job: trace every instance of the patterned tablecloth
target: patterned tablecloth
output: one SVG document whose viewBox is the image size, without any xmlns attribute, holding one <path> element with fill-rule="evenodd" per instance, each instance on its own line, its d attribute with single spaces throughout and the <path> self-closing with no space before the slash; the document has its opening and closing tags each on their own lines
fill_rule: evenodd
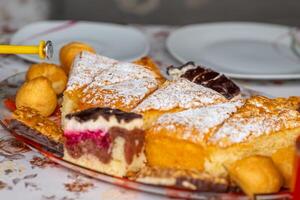
<svg viewBox="0 0 300 200">
<path fill-rule="evenodd" d="M 37 153 L 30 150 L 10 136 L 6 131 L 0 128 L 0 199 L 20 199 L 24 200 L 35 199 L 50 200 L 105 199 L 162 199 L 167 199 L 160 196 L 129 190 L 109 184 L 94 180 L 68 170 L 53 163 Z M 167 51 L 165 47 L 165 40 L 169 33 L 176 28 L 173 27 L 161 26 L 135 26 L 146 34 L 150 42 L 151 48 L 149 55 L 163 68 L 169 65 L 180 65 Z M 247 81 L 237 80 L 237 82 L 246 87 L 263 92 L 272 96 L 281 96 L 300 95 L 300 81 Z M 26 71 L 30 63 L 12 55 L 10 56 L 0 56 L 0 81 L 9 76 L 19 72 Z M 2 30 L 0 43 L 7 43 L 12 33 L 10 30 Z"/>
</svg>

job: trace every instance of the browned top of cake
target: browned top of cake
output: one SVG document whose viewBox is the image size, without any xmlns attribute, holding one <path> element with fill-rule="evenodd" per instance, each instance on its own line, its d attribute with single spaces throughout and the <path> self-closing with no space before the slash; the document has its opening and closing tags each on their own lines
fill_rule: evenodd
<svg viewBox="0 0 300 200">
<path fill-rule="evenodd" d="M 82 110 L 88 108 L 97 106 L 100 107 L 109 107 L 121 109 L 129 112 L 132 109 L 149 94 L 153 91 L 160 85 L 162 81 L 160 76 L 146 67 L 138 64 L 121 62 L 103 56 L 92 54 L 87 52 L 83 52 L 74 60 L 74 64 L 70 74 L 65 94 L 75 101 L 77 101 L 78 109 Z"/>
<path fill-rule="evenodd" d="M 61 128 L 53 121 L 41 115 L 36 111 L 32 109 L 25 107 L 21 107 L 23 108 L 19 108 L 13 113 L 13 117 L 27 126 L 32 129 L 35 130 L 43 135 L 56 142 L 61 142 L 62 140 L 63 132 Z"/>
<path fill-rule="evenodd" d="M 200 66 L 196 66 L 193 62 L 189 62 L 179 67 L 174 67 L 172 66 L 168 67 L 167 72 L 168 75 L 186 78 L 192 82 L 199 84 L 214 90 L 218 92 L 228 99 L 232 99 L 240 93 L 240 88 L 231 80 L 224 75 L 210 69 Z"/>
<path fill-rule="evenodd" d="M 114 109 L 106 107 L 102 108 L 98 107 L 94 108 L 92 108 L 77 112 L 66 115 L 66 118 L 69 119 L 74 118 L 78 121 L 80 122 L 84 122 L 90 120 L 96 120 L 100 116 L 101 116 L 108 121 L 111 116 L 117 117 L 116 118 L 118 121 L 119 122 L 123 121 L 128 122 L 133 121 L 131 120 L 142 118 L 142 115 L 131 112 L 125 112 L 118 109 Z"/>
</svg>

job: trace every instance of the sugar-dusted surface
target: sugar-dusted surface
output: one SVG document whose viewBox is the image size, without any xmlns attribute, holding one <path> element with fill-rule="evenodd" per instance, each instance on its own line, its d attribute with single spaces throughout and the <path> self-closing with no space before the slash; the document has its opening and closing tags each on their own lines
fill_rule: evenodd
<svg viewBox="0 0 300 200">
<path fill-rule="evenodd" d="M 300 114 L 298 110 L 300 98 L 296 97 L 293 97 L 285 99 L 281 98 L 273 99 L 269 99 L 265 97 L 256 96 L 248 99 L 243 107 L 223 124 L 223 125 L 209 140 L 215 143 L 218 143 L 222 146 L 226 146 L 235 143 L 243 142 L 248 140 L 252 138 L 258 137 L 264 134 L 268 134 L 285 129 L 289 129 L 293 128 L 300 127 Z"/>
<path fill-rule="evenodd" d="M 220 124 L 225 120 L 230 117 L 231 114 L 237 111 L 237 109 L 243 105 L 244 101 L 242 100 L 236 100 L 238 101 L 233 101 L 205 107 L 195 109 L 191 109 L 180 112 L 169 114 L 165 114 L 160 117 L 156 123 L 155 128 L 156 126 L 158 130 L 162 128 L 166 129 L 172 132 L 179 126 L 183 126 L 185 130 L 181 131 L 175 131 L 177 135 L 174 137 L 180 137 L 181 139 L 188 140 L 194 142 L 202 142 L 206 134 L 213 128 Z"/>
<path fill-rule="evenodd" d="M 119 62 L 115 60 L 105 57 L 87 52 L 82 52 L 81 54 L 77 56 L 74 62 L 69 78 L 67 88 L 66 90 L 72 90 L 79 87 L 90 84 L 92 82 L 93 82 L 94 78 L 106 69 L 107 69 L 113 66 Z"/>
<path fill-rule="evenodd" d="M 84 51 L 75 61 L 70 77 L 67 89 L 67 92 L 73 92 L 77 90 L 79 91 L 75 94 L 79 97 L 81 105 L 89 105 L 85 107 L 98 106 L 102 106 L 122 109 L 128 111 L 134 107 L 148 94 L 158 87 L 158 82 L 154 73 L 142 66 L 136 64 L 119 62 L 115 60 L 98 55 L 92 54 Z"/>
<path fill-rule="evenodd" d="M 184 109 L 192 108 L 219 103 L 226 102 L 226 98 L 220 94 L 210 89 L 197 84 L 190 81 L 184 78 L 178 78 L 177 80 L 169 81 L 165 83 L 162 87 L 157 90 L 148 97 L 140 104 L 139 104 L 135 110 L 139 112 L 153 109 L 156 110 L 168 110 L 174 108 L 186 108 Z"/>
</svg>

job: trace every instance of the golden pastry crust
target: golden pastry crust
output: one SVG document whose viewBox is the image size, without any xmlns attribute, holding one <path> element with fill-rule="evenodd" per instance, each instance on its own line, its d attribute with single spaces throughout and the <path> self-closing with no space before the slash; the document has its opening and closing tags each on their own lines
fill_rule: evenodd
<svg viewBox="0 0 300 200">
<path fill-rule="evenodd" d="M 37 111 L 42 115 L 47 116 L 51 115 L 54 111 L 57 105 L 57 98 L 56 94 L 51 85 L 51 83 L 47 78 L 43 77 L 39 77 L 24 83 L 19 89 L 16 95 L 16 107 L 19 108 L 24 107 L 28 107 L 33 109 Z"/>
<path fill-rule="evenodd" d="M 282 148 L 277 151 L 272 155 L 272 159 L 276 166 L 284 177 L 284 187 L 288 188 L 292 188 L 292 180 L 294 163 L 295 155 L 295 148 L 294 146 L 290 146 L 288 147 Z"/>
<path fill-rule="evenodd" d="M 13 116 L 13 118 L 21 122 L 27 126 L 37 131 L 48 138 L 56 142 L 62 142 L 63 140 L 63 132 L 61 128 L 54 122 L 49 119 L 48 118 L 41 115 L 36 111 L 30 108 L 26 107 L 19 107 L 18 109 L 14 111 Z"/>
<path fill-rule="evenodd" d="M 34 64 L 30 66 L 29 70 L 27 72 L 26 77 L 26 81 L 29 81 L 35 78 L 40 77 L 44 77 L 50 80 L 52 84 L 52 86 L 56 94 L 61 94 L 64 90 L 66 87 L 67 81 L 67 77 L 65 73 L 62 68 L 61 69 L 58 65 L 47 63 L 37 63 L 39 64 Z"/>
<path fill-rule="evenodd" d="M 165 79 L 156 63 L 149 57 L 145 56 L 147 57 L 142 57 L 142 58 L 134 62 L 136 64 L 141 65 L 153 72 L 154 72 L 155 76 L 156 74 L 156 79 L 160 81 L 161 84 L 165 82 L 166 79 Z"/>
<path fill-rule="evenodd" d="M 63 46 L 60 51 L 59 56 L 62 67 L 67 75 L 69 72 L 72 66 L 74 59 L 79 53 L 83 51 L 87 51 L 93 53 L 95 53 L 95 50 L 90 45 L 80 42 L 72 42 Z"/>
<path fill-rule="evenodd" d="M 279 191 L 283 183 L 283 179 L 280 173 L 273 162 L 269 157 L 261 156 L 255 155 L 257 156 L 251 156 L 235 162 L 229 168 L 229 172 L 230 176 L 242 189 L 246 194 L 252 197 L 256 194 L 275 193 Z"/>
</svg>

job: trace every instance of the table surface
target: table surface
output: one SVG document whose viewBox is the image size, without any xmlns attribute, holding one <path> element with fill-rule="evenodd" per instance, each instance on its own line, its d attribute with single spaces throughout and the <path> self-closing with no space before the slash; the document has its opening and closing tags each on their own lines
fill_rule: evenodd
<svg viewBox="0 0 300 200">
<path fill-rule="evenodd" d="M 68 200 L 91 199 L 133 199 L 137 200 L 142 199 L 166 199 L 168 198 L 155 195 L 129 190 L 89 178 L 54 164 L 36 152 L 29 150 L 16 142 L 7 132 L 0 128 L 0 199 L 18 199 L 27 200 L 31 199 L 54 200 Z M 151 48 L 149 55 L 163 68 L 170 65 L 181 65 L 166 51 L 165 44 L 165 40 L 169 33 L 177 27 L 165 26 L 148 26 L 134 25 L 143 32 L 144 32 L 149 40 Z M 288 96 L 300 94 L 300 80 L 286 81 L 255 81 L 235 80 L 240 84 L 246 87 L 262 92 L 271 96 Z M 30 63 L 19 58 L 13 55 L 0 57 L 0 81 L 18 72 L 26 71 Z M 2 33 L 0 39 L 0 43 L 7 43 L 12 33 Z"/>
</svg>

